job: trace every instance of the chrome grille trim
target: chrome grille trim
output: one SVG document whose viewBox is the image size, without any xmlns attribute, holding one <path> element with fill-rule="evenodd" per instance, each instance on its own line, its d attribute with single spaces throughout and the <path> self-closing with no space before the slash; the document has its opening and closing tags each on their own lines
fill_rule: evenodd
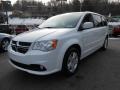
<svg viewBox="0 0 120 90">
<path fill-rule="evenodd" d="M 27 54 L 27 50 L 28 52 L 30 45 L 31 47 L 31 43 L 29 42 L 22 42 L 16 41 L 12 41 L 11 46 L 13 51 L 25 54 L 26 52 Z M 23 47 L 23 45 L 24 45 L 24 46 Z"/>
</svg>

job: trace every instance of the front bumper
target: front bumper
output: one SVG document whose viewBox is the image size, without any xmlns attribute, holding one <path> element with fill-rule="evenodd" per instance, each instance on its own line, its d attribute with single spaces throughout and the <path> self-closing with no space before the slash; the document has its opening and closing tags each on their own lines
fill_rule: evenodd
<svg viewBox="0 0 120 90">
<path fill-rule="evenodd" d="M 13 51 L 9 45 L 8 50 L 8 54 L 11 60 L 9 61 L 12 66 L 18 69 L 32 74 L 41 75 L 46 75 L 51 74 L 53 73 L 61 70 L 61 67 L 57 67 L 59 66 L 58 63 L 58 56 L 60 55 L 56 55 L 59 53 L 55 50 L 54 50 L 50 52 L 44 52 L 37 50 L 31 50 L 29 51 L 25 54 L 23 54 Z M 46 69 L 44 70 L 36 70 L 27 68 L 26 66 L 30 66 L 31 65 L 39 65 L 44 67 Z M 26 67 L 23 67 L 20 65 L 13 63 L 14 62 L 19 63 L 25 66 Z"/>
</svg>

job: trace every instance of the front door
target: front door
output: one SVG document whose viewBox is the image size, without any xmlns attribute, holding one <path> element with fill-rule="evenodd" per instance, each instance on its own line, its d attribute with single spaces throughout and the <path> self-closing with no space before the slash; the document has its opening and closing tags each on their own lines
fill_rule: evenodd
<svg viewBox="0 0 120 90">
<path fill-rule="evenodd" d="M 84 48 L 83 52 L 83 56 L 86 56 L 90 54 L 90 52 L 91 54 L 94 49 L 96 45 L 96 40 L 98 36 L 96 35 L 96 31 L 97 32 L 95 27 L 93 27 L 88 29 L 84 29 L 80 32 L 82 33 L 81 36 L 82 34 L 82 39 Z M 87 14 L 84 18 L 81 25 L 81 30 L 83 25 L 85 22 L 92 22 L 94 24 L 93 16 L 91 14 Z"/>
</svg>

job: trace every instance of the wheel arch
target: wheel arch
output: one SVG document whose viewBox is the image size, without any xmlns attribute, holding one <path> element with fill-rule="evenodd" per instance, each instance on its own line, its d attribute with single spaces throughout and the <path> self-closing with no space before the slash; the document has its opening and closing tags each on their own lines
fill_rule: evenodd
<svg viewBox="0 0 120 90">
<path fill-rule="evenodd" d="M 82 48 L 82 44 L 81 46 L 77 40 L 71 40 L 67 42 L 66 41 L 65 46 L 64 44 L 60 51 L 59 56 L 58 65 L 57 66 L 62 69 L 63 60 L 66 52 L 71 48 L 74 47 L 79 49 L 80 53 L 81 56 Z M 62 60 L 62 61 L 61 62 L 61 60 Z"/>
<path fill-rule="evenodd" d="M 2 39 L 6 39 L 10 40 L 10 38 L 9 37 L 5 37 Z"/>
<path fill-rule="evenodd" d="M 78 44 L 74 44 L 70 46 L 69 46 L 65 53 L 71 48 L 75 48 L 78 49 L 80 54 L 81 54 L 81 46 Z"/>
</svg>

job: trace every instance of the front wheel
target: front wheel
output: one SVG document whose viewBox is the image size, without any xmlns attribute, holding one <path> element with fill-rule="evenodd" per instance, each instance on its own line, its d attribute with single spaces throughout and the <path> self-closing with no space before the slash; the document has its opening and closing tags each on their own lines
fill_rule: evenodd
<svg viewBox="0 0 120 90">
<path fill-rule="evenodd" d="M 63 60 L 62 72 L 67 75 L 69 75 L 69 76 L 74 74 L 77 70 L 79 65 L 80 57 L 80 51 L 78 49 L 74 48 L 70 48 L 66 53 Z"/>
<path fill-rule="evenodd" d="M 8 46 L 10 42 L 10 40 L 8 39 L 3 39 L 1 43 L 1 48 L 3 51 L 7 51 Z"/>
</svg>

